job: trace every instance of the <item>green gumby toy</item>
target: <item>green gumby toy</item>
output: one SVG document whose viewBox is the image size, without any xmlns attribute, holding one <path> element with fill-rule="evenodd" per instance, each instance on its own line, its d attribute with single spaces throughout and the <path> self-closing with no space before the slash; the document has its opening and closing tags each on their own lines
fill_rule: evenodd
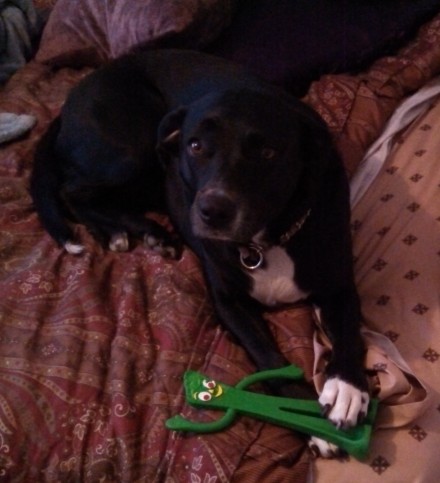
<svg viewBox="0 0 440 483">
<path fill-rule="evenodd" d="M 202 423 L 192 422 L 178 415 L 167 420 L 166 425 L 168 429 L 201 433 L 207 433 L 221 431 L 231 424 L 239 413 L 318 437 L 335 444 L 358 459 L 364 459 L 367 453 L 372 431 L 372 425 L 377 412 L 378 400 L 371 400 L 365 422 L 347 430 L 338 429 L 322 415 L 321 408 L 317 400 L 306 400 L 280 397 L 257 393 L 245 390 L 247 386 L 273 378 L 281 378 L 297 380 L 303 377 L 303 370 L 293 364 L 279 369 L 258 372 L 244 378 L 234 387 L 210 379 L 195 371 L 187 371 L 184 376 L 184 385 L 187 402 L 191 405 L 213 409 L 226 410 L 225 414 L 219 419 L 212 422 Z"/>
</svg>

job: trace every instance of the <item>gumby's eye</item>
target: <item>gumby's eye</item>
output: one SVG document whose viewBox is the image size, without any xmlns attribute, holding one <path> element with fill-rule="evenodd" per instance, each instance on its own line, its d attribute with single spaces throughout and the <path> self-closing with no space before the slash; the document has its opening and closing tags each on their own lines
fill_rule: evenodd
<svg viewBox="0 0 440 483">
<path fill-rule="evenodd" d="M 201 401 L 207 402 L 211 400 L 212 399 L 212 395 L 207 391 L 203 391 L 197 394 L 197 398 Z"/>
<path fill-rule="evenodd" d="M 208 389 L 214 389 L 216 386 L 216 382 L 213 380 L 206 380 L 206 379 L 202 381 L 203 386 Z"/>
</svg>

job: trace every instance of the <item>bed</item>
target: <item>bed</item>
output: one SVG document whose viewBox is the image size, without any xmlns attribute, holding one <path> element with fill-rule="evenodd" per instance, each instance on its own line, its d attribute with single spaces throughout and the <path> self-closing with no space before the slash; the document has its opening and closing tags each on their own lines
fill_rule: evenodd
<svg viewBox="0 0 440 483">
<path fill-rule="evenodd" d="M 440 11 L 436 1 L 390 2 L 385 6 L 341 1 L 333 11 L 325 1 L 316 1 L 314 15 L 304 2 L 211 0 L 157 1 L 39 0 L 33 6 L 50 14 L 35 52 L 0 89 L 0 114 L 32 116 L 33 121 L 0 143 L 0 481 L 23 482 L 262 482 L 407 482 L 436 483 L 440 477 L 436 461 L 440 439 L 440 315 L 438 289 L 440 278 L 440 177 L 438 168 L 440 116 Z M 365 461 L 313 459 L 303 439 L 292 431 L 242 416 L 228 429 L 208 436 L 167 430 L 164 422 L 176 413 L 199 422 L 217 419 L 217 413 L 192 409 L 185 403 L 181 376 L 189 367 L 232 385 L 256 369 L 239 345 L 216 322 L 197 259 L 187 248 L 179 261 L 163 259 L 139 243 L 126 253 L 107 252 L 79 224 L 76 229 L 87 250 L 77 257 L 62 251 L 42 229 L 27 189 L 36 144 L 60 109 L 70 89 L 97 66 L 132 49 L 170 46 L 199 49 L 237 61 L 301 98 L 319 112 L 328 125 L 352 183 L 352 220 L 356 276 L 365 320 L 363 331 L 369 348 L 366 364 L 373 392 L 381 402 L 369 453 Z M 320 389 L 328 345 L 312 306 L 304 303 L 266 313 L 268 322 L 285 357 L 304 368 L 306 381 Z M 329 23 L 338 21 L 344 35 L 336 36 L 330 50 L 325 40 Z M 316 35 L 303 44 L 306 20 L 313 21 Z M 382 36 L 369 26 L 380 21 Z M 153 214 L 167 227 L 167 218 Z"/>
</svg>

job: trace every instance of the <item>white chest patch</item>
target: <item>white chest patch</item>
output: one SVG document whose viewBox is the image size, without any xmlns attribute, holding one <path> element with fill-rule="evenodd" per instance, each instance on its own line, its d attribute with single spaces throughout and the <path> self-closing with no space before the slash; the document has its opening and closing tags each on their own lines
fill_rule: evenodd
<svg viewBox="0 0 440 483">
<path fill-rule="evenodd" d="M 260 302 L 268 306 L 274 306 L 279 304 L 292 303 L 296 302 L 307 297 L 309 295 L 300 289 L 294 281 L 295 269 L 294 263 L 282 247 L 275 246 L 264 252 L 264 267 L 248 272 L 253 282 L 251 296 Z"/>
</svg>

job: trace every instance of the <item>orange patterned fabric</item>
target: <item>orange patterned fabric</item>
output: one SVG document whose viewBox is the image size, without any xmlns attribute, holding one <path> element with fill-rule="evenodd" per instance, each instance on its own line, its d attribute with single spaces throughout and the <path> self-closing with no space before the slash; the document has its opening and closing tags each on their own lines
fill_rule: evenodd
<svg viewBox="0 0 440 483">
<path fill-rule="evenodd" d="M 395 56 L 389 56 L 378 60 L 365 72 L 359 75 L 351 75 L 325 76 L 311 86 L 305 100 L 317 110 L 325 120 L 334 134 L 336 142 L 349 174 L 352 175 L 370 144 L 378 137 L 386 121 L 403 98 L 413 93 L 434 76 L 440 74 L 440 15 L 422 27 L 417 37 L 412 41 Z"/>
</svg>

